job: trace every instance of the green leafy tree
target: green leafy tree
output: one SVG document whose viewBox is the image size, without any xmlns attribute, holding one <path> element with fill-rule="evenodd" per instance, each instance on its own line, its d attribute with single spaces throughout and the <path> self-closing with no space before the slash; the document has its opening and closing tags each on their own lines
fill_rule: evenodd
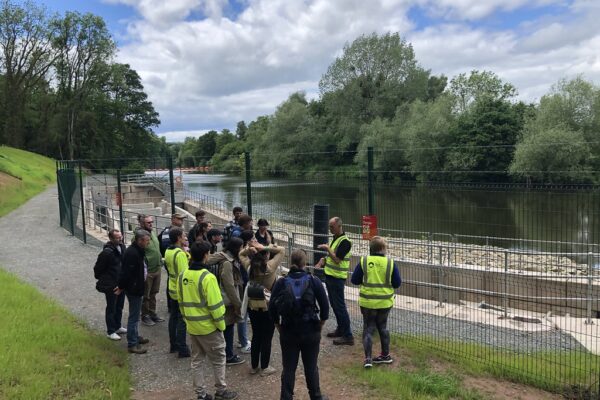
<svg viewBox="0 0 600 400">
<path fill-rule="evenodd" d="M 405 155 L 409 165 L 409 169 L 419 181 L 440 181 L 448 178 L 444 171 L 447 160 L 448 148 L 451 144 L 452 138 L 450 134 L 456 121 L 453 111 L 454 99 L 448 95 L 442 95 L 432 102 L 415 101 L 410 106 L 406 116 L 399 113 L 395 121 L 400 127 L 400 141 L 405 147 Z"/>
<path fill-rule="evenodd" d="M 596 86 L 580 77 L 570 80 L 561 80 L 552 89 L 550 93 L 542 97 L 536 113 L 526 124 L 522 139 L 517 146 L 516 153 L 511 168 L 511 173 L 516 176 L 540 182 L 598 182 L 596 177 L 585 171 L 596 171 L 600 166 L 599 152 L 600 148 L 599 138 L 600 126 L 600 89 Z"/>
<path fill-rule="evenodd" d="M 515 145 L 523 129 L 523 118 L 526 108 L 523 104 L 514 105 L 505 101 L 485 98 L 477 101 L 469 111 L 459 115 L 451 135 L 452 148 L 448 151 L 446 167 L 452 172 L 450 176 L 456 181 L 506 181 L 508 168 L 512 160 Z"/>
<path fill-rule="evenodd" d="M 111 72 L 108 64 L 116 49 L 116 45 L 112 39 L 103 19 L 90 13 L 82 14 L 75 12 L 67 12 L 64 18 L 55 20 L 52 25 L 57 33 L 53 42 L 54 48 L 58 55 L 55 64 L 58 100 L 60 104 L 59 111 L 64 114 L 61 118 L 66 123 L 62 128 L 66 134 L 67 153 L 70 158 L 74 158 L 78 148 L 82 145 L 82 137 L 77 138 L 78 119 L 84 111 L 82 108 L 91 92 L 101 84 Z"/>
<path fill-rule="evenodd" d="M 480 100 L 493 100 L 508 101 L 517 95 L 517 90 L 512 84 L 503 82 L 494 72 L 473 70 L 469 75 L 462 73 L 452 79 L 450 83 L 449 92 L 456 98 L 456 108 L 459 113 L 466 112 L 470 106 Z"/>
<path fill-rule="evenodd" d="M 52 47 L 52 41 L 55 33 L 44 8 L 29 0 L 21 4 L 8 0 L 3 0 L 0 4 L 0 71 L 3 75 L 2 100 L 3 107 L 0 112 L 0 118 L 3 122 L 0 132 L 0 143 L 7 144 L 17 147 L 23 147 L 26 143 L 24 132 L 24 114 L 26 105 L 32 93 L 44 80 L 54 62 L 56 55 Z"/>
<path fill-rule="evenodd" d="M 529 127 L 527 133 L 516 149 L 514 159 L 510 167 L 510 173 L 514 176 L 530 181 L 545 183 L 574 183 L 589 182 L 591 178 L 586 166 L 591 155 L 590 148 L 586 145 L 583 133 L 579 131 L 573 131 L 565 123 L 541 130 L 533 126 Z"/>
</svg>

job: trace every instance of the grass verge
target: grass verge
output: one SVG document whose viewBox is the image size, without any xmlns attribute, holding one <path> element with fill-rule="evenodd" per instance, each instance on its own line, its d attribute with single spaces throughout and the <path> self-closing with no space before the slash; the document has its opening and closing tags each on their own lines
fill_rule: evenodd
<svg viewBox="0 0 600 400">
<path fill-rule="evenodd" d="M 129 399 L 130 387 L 127 353 L 122 349 L 102 336 L 91 332 L 79 321 L 59 305 L 47 299 L 34 288 L 22 282 L 12 274 L 0 269 L 0 303 L 2 307 L 0 314 L 0 341 L 4 350 L 0 353 L 0 399 Z"/>
<path fill-rule="evenodd" d="M 0 146 L 0 217 L 5 215 L 27 201 L 29 199 L 44 190 L 48 184 L 55 182 L 56 178 L 55 169 L 55 163 L 52 159 L 30 152 L 5 146 Z"/>
<path fill-rule="evenodd" d="M 521 384 L 549 392 L 561 394 L 568 398 L 595 398 L 594 394 L 598 392 L 598 382 L 591 377 L 600 376 L 600 358 L 591 354 L 575 351 L 524 353 L 519 354 L 495 349 L 487 346 L 453 341 L 441 341 L 435 338 L 406 336 L 395 336 L 392 340 L 392 354 L 397 355 L 396 367 L 364 369 L 360 366 L 342 366 L 342 371 L 347 375 L 367 386 L 382 398 L 399 399 L 478 399 L 487 397 L 461 383 L 466 377 L 489 378 Z"/>
</svg>

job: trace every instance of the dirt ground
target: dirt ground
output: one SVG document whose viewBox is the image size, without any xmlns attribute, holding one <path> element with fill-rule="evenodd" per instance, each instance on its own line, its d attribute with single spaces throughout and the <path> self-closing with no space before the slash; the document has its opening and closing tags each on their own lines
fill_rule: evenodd
<svg viewBox="0 0 600 400">
<path fill-rule="evenodd" d="M 347 400 L 377 399 L 378 395 L 364 384 L 353 381 L 341 369 L 353 364 L 362 365 L 363 358 L 362 347 L 358 341 L 354 347 L 343 346 L 339 347 L 331 345 L 331 340 L 323 337 L 319 361 L 322 392 L 332 400 L 340 399 Z M 524 385 L 489 377 L 476 377 L 465 375 L 462 381 L 463 387 L 476 390 L 484 397 L 495 400 L 558 400 L 564 397 Z M 240 391 L 240 399 L 275 399 L 279 398 L 280 382 L 279 372 L 269 377 L 250 376 L 247 364 L 227 368 L 228 383 L 232 389 Z M 156 391 L 138 391 L 133 393 L 133 400 L 192 400 L 196 398 L 190 386 L 186 387 Z M 309 400 L 301 364 L 297 370 L 295 398 L 299 400 Z M 396 361 L 388 368 L 411 370 L 417 369 L 409 360 L 404 359 L 405 354 L 400 351 L 396 351 Z M 430 360 L 431 369 L 436 372 L 442 373 L 452 370 L 452 365 L 442 363 L 437 360 Z M 280 353 L 277 337 L 274 337 L 274 346 L 273 364 L 280 370 Z"/>
</svg>

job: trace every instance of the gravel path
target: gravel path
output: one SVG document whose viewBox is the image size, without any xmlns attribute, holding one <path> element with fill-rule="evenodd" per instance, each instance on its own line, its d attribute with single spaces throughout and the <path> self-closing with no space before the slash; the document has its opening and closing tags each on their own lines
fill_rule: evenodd
<svg viewBox="0 0 600 400">
<path fill-rule="evenodd" d="M 95 282 L 92 269 L 100 249 L 96 246 L 86 245 L 59 227 L 57 191 L 54 186 L 31 200 L 26 204 L 0 220 L 2 249 L 0 253 L 0 266 L 16 274 L 62 304 L 87 323 L 89 327 L 103 334 L 105 330 L 103 312 L 105 306 L 104 297 L 95 290 Z M 556 331 L 530 334 L 512 330 L 433 316 L 429 314 L 395 310 L 391 317 L 390 327 L 397 332 L 460 338 L 472 342 L 484 343 L 502 348 L 532 351 L 536 350 L 581 349 L 579 343 L 566 334 Z M 152 327 L 140 326 L 141 334 L 151 339 L 147 355 L 131 356 L 130 368 L 133 378 L 134 397 L 141 399 L 193 399 L 189 369 L 189 359 L 179 359 L 168 352 L 168 335 L 166 322 Z M 279 389 L 279 374 L 264 378 L 248 374 L 248 364 L 227 368 L 227 380 L 231 388 L 239 391 L 242 399 L 274 399 Z M 328 340 L 323 340 L 322 347 L 321 368 L 327 370 L 327 358 L 342 350 L 331 346 Z M 276 337 L 273 342 L 272 365 L 280 370 L 280 349 Z M 299 369 L 297 387 L 298 399 L 307 399 L 303 377 Z M 167 318 L 165 295 L 159 295 L 158 313 Z M 355 329 L 360 329 L 360 319 L 357 307 L 352 307 L 353 324 Z M 337 388 L 323 388 L 333 398 Z M 161 294 L 166 283 L 166 275 L 163 270 Z M 115 345 L 125 348 L 126 344 L 123 340 Z M 127 309 L 122 321 L 126 325 Z M 331 329 L 332 321 L 326 329 Z"/>
</svg>

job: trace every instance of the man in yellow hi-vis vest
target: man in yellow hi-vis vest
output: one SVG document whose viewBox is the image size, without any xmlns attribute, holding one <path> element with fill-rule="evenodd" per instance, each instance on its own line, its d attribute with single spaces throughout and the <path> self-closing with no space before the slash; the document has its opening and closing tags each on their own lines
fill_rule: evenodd
<svg viewBox="0 0 600 400">
<path fill-rule="evenodd" d="M 213 399 L 211 395 L 207 393 L 201 366 L 202 361 L 206 356 L 212 366 L 214 375 L 216 392 L 214 399 L 231 400 L 238 397 L 237 393 L 227 389 L 225 378 L 226 364 L 225 341 L 223 333 L 225 329 L 225 308 L 217 278 L 205 267 L 210 251 L 210 244 L 206 242 L 193 243 L 190 249 L 191 257 L 191 265 L 179 275 L 177 288 L 178 292 L 179 308 L 185 322 L 190 338 L 192 349 L 191 367 L 193 376 L 193 384 L 198 400 Z"/>
<path fill-rule="evenodd" d="M 180 358 L 190 357 L 190 351 L 186 343 L 186 325 L 179 311 L 177 285 L 179 275 L 187 269 L 189 264 L 188 259 L 183 247 L 186 237 L 182 228 L 178 227 L 172 227 L 169 232 L 169 237 L 172 243 L 165 252 L 165 264 L 168 274 L 167 296 L 168 306 L 170 314 L 168 326 L 171 353 L 178 352 Z"/>
<path fill-rule="evenodd" d="M 329 222 L 329 227 L 330 231 L 333 235 L 332 241 L 328 244 L 319 245 L 318 248 L 327 251 L 326 257 L 321 258 L 319 262 L 314 266 L 317 268 L 324 268 L 324 272 L 326 276 L 325 282 L 329 298 L 330 303 L 335 315 L 337 323 L 337 328 L 333 331 L 328 333 L 327 337 L 334 338 L 333 345 L 354 345 L 354 340 L 350 325 L 350 319 L 346 306 L 344 297 L 345 283 L 348 275 L 351 251 L 351 242 L 343 231 L 342 222 L 339 217 L 332 217 Z"/>
<path fill-rule="evenodd" d="M 393 363 L 389 350 L 390 337 L 387 328 L 387 320 L 394 303 L 395 291 L 402 284 L 399 270 L 392 259 L 386 257 L 387 244 L 383 238 L 376 236 L 370 240 L 370 256 L 361 258 L 353 273 L 351 280 L 353 284 L 360 285 L 359 300 L 360 309 L 363 316 L 363 344 L 365 356 L 364 368 L 370 368 L 374 364 Z M 381 354 L 372 359 L 372 339 L 375 329 L 377 329 L 381 340 Z"/>
</svg>

